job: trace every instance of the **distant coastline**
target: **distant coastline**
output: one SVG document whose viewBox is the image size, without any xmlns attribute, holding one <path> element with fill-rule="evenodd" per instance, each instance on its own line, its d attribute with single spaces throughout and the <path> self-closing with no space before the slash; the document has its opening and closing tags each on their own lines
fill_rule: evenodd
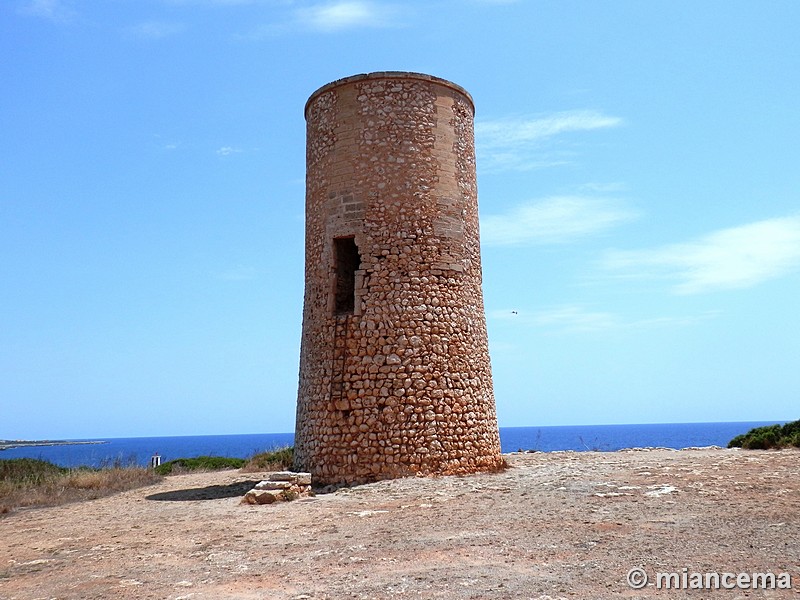
<svg viewBox="0 0 800 600">
<path fill-rule="evenodd" d="M 58 445 L 48 446 L 34 445 L 20 446 L 18 440 L 0 440 L 0 449 L 3 443 L 17 445 L 0 454 L 2 458 L 30 458 L 46 460 L 62 467 L 73 468 L 84 466 L 99 468 L 105 465 L 134 463 L 146 467 L 154 454 L 158 453 L 164 461 L 205 455 L 241 458 L 246 458 L 259 452 L 292 446 L 294 442 L 294 433 L 280 433 L 144 437 L 136 438 L 105 438 L 105 443 Z M 501 450 L 505 453 L 521 450 L 532 450 L 542 452 L 595 450 L 609 452 L 627 448 L 662 447 L 674 449 L 717 445 L 725 448 L 731 439 L 756 427 L 775 424 L 771 422 L 744 422 L 578 426 L 500 427 Z M 39 443 L 54 443 L 51 439 Z"/>
<path fill-rule="evenodd" d="M 76 445 L 99 444 L 104 444 L 108 442 L 100 440 L 84 441 L 56 440 L 0 440 L 0 451 L 14 448 L 37 447 L 55 446 Z"/>
</svg>

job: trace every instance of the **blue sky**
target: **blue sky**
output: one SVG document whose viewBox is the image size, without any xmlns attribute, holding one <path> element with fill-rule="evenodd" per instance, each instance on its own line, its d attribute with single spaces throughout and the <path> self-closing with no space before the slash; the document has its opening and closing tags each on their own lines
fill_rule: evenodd
<svg viewBox="0 0 800 600">
<path fill-rule="evenodd" d="M 386 2 L 375 0 L 6 0 L 0 9 L 0 438 L 63 438 L 285 432 L 294 426 L 303 289 L 304 102 L 316 88 L 341 77 L 372 71 L 413 70 L 450 79 L 471 91 L 477 107 L 476 130 L 485 295 L 498 415 L 502 426 L 797 419 L 800 396 L 800 62 L 800 2 L 457 0 Z"/>
</svg>

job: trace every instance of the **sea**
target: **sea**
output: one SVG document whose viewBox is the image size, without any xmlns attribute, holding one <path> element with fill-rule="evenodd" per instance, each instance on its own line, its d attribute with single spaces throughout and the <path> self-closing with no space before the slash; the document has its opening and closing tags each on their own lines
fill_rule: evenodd
<svg viewBox="0 0 800 600">
<path fill-rule="evenodd" d="M 120 465 L 148 465 L 153 455 L 158 454 L 163 462 L 179 458 L 187 458 L 205 455 L 246 458 L 260 452 L 291 446 L 294 440 L 294 433 L 251 434 L 117 438 L 68 441 L 93 443 L 12 448 L 0 451 L 0 459 L 37 458 L 70 468 L 82 466 L 97 467 Z M 610 452 L 628 448 L 659 447 L 678 449 L 690 447 L 720 446 L 725 447 L 732 438 L 755 427 L 773 424 L 776 422 L 719 422 L 711 423 L 645 424 L 523 427 L 500 427 L 501 450 L 505 453 L 519 451 L 603 451 Z"/>
</svg>

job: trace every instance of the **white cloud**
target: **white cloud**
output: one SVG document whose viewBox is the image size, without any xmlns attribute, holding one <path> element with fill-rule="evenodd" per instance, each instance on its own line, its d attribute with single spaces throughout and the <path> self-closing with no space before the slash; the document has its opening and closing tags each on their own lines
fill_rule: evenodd
<svg viewBox="0 0 800 600">
<path fill-rule="evenodd" d="M 481 240 L 484 245 L 506 245 L 547 244 L 570 242 L 588 235 L 595 234 L 636 218 L 637 214 L 617 200 L 579 196 L 557 196 L 520 205 L 503 214 L 489 215 L 481 218 Z"/>
<path fill-rule="evenodd" d="M 576 305 L 565 305 L 534 313 L 531 317 L 531 323 L 536 326 L 553 328 L 571 331 L 604 331 L 617 327 L 619 323 L 618 317 L 612 313 L 591 311 L 582 306 Z"/>
<path fill-rule="evenodd" d="M 327 33 L 363 28 L 377 28 L 396 27 L 401 25 L 401 18 L 408 10 L 407 5 L 378 3 L 372 0 L 331 0 L 327 2 L 306 3 L 302 6 L 293 9 L 286 18 L 279 17 L 270 23 L 257 25 L 248 32 L 237 36 L 241 39 L 258 40 L 277 37 L 294 33 L 299 30 Z M 287 4 L 292 4 L 292 0 L 283 0 Z"/>
<path fill-rule="evenodd" d="M 236 153 L 240 153 L 243 151 L 238 148 L 230 146 L 223 146 L 216 151 L 216 154 L 220 156 L 227 156 Z"/>
<path fill-rule="evenodd" d="M 391 5 L 381 5 L 374 2 L 363 0 L 341 0 L 299 9 L 295 13 L 297 20 L 306 27 L 317 31 L 330 32 L 348 29 L 369 27 L 370 28 L 392 26 L 398 10 Z"/>
<path fill-rule="evenodd" d="M 65 22 L 71 19 L 75 15 L 74 11 L 67 7 L 62 0 L 29 0 L 20 7 L 21 13 L 43 18 L 57 22 Z"/>
<path fill-rule="evenodd" d="M 129 32 L 137 37 L 152 39 L 159 39 L 171 36 L 179 33 L 186 29 L 184 25 L 176 23 L 170 23 L 158 21 L 151 21 L 138 24 L 129 28 Z"/>
<path fill-rule="evenodd" d="M 267 2 L 264 0 L 165 0 L 168 4 L 181 5 L 198 5 L 221 6 L 230 6 L 247 5 L 260 3 L 263 4 Z M 269 0 L 270 3 L 274 3 L 275 0 Z M 289 2 L 292 0 L 284 0 L 284 2 Z"/>
<path fill-rule="evenodd" d="M 572 159 L 571 152 L 561 150 L 556 154 L 552 149 L 544 149 L 544 142 L 556 136 L 572 132 L 589 131 L 619 126 L 622 122 L 621 118 L 606 115 L 596 110 L 578 110 L 560 112 L 545 116 L 488 120 L 478 120 L 475 125 L 476 149 L 478 156 L 478 163 L 482 170 L 494 171 L 525 170 L 554 166 L 569 163 Z"/>
<path fill-rule="evenodd" d="M 687 242 L 634 251 L 613 251 L 608 253 L 603 261 L 605 267 L 630 278 L 660 278 L 674 281 L 673 291 L 678 294 L 694 294 L 729 289 L 737 289 L 751 287 L 768 280 L 783 276 L 800 268 L 800 215 L 769 219 L 736 227 L 720 230 Z"/>
<path fill-rule="evenodd" d="M 654 317 L 635 320 L 626 320 L 622 316 L 609 312 L 592 310 L 581 304 L 566 304 L 535 311 L 528 311 L 520 309 L 507 309 L 490 311 L 487 316 L 491 320 L 507 322 L 519 327 L 531 327 L 565 333 L 589 333 L 600 332 L 687 326 L 716 317 L 721 313 L 717 311 L 708 311 L 699 315 Z"/>
<path fill-rule="evenodd" d="M 551 115 L 537 118 L 517 119 L 507 119 L 482 121 L 476 122 L 476 135 L 485 147 L 505 147 L 539 141 L 564 132 L 592 130 L 617 126 L 622 122 L 621 118 L 604 115 L 597 111 L 583 110 L 561 112 Z"/>
</svg>

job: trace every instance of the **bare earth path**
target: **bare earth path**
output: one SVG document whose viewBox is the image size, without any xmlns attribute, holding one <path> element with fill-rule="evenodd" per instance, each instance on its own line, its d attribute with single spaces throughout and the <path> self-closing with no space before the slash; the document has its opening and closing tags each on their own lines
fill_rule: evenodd
<svg viewBox="0 0 800 600">
<path fill-rule="evenodd" d="M 596 598 L 800 598 L 800 451 L 756 452 L 707 449 L 507 455 L 512 468 L 501 474 L 379 482 L 281 505 L 253 506 L 239 504 L 243 493 L 264 476 L 231 471 L 170 477 L 158 485 L 93 501 L 60 507 L 19 511 L 0 519 L 0 599 L 27 599 L 316 599 L 452 598 L 457 599 Z M 680 572 L 685 566 L 689 572 L 789 572 L 794 590 L 666 590 L 653 587 L 654 572 Z M 651 585 L 637 591 L 626 585 L 626 572 L 641 565 L 651 577 Z"/>
</svg>

